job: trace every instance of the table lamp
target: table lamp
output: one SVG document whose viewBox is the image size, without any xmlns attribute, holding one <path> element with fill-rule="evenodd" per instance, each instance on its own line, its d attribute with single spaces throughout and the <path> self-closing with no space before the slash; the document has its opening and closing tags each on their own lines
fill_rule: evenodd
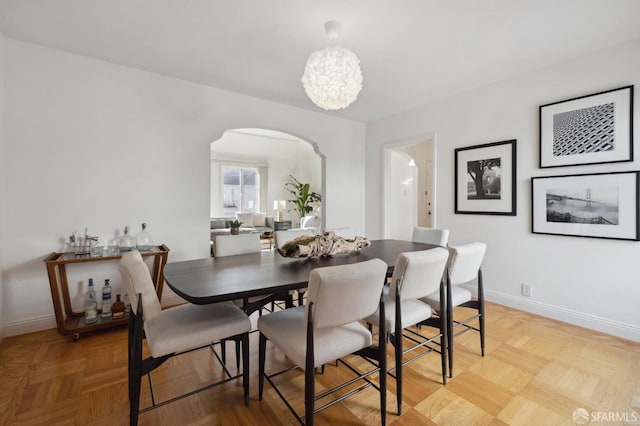
<svg viewBox="0 0 640 426">
<path fill-rule="evenodd" d="M 274 200 L 273 208 L 276 212 L 276 221 L 282 221 L 282 215 L 280 209 L 281 208 L 286 206 L 286 200 Z"/>
</svg>

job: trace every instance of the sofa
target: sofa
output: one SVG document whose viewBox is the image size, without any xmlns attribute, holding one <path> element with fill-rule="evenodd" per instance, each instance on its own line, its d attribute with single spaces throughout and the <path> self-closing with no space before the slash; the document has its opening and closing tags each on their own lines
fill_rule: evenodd
<svg viewBox="0 0 640 426">
<path fill-rule="evenodd" d="M 211 238 L 212 242 L 216 235 L 230 235 L 230 230 L 229 221 L 236 219 L 242 222 L 239 232 L 244 233 L 260 232 L 262 234 L 269 232 L 273 232 L 274 224 L 274 218 L 268 216 L 264 213 L 236 213 L 236 218 L 211 218 L 210 224 Z"/>
</svg>

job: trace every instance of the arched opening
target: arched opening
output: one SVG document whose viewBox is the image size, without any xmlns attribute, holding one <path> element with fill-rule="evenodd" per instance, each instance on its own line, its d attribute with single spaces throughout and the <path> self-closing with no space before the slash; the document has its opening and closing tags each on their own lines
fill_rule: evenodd
<svg viewBox="0 0 640 426">
<path fill-rule="evenodd" d="M 285 184 L 293 176 L 302 183 L 309 183 L 311 190 L 320 194 L 324 201 L 325 191 L 325 157 L 320 153 L 316 144 L 291 134 L 267 129 L 241 128 L 228 130 L 217 140 L 211 143 L 210 206 L 211 219 L 234 218 L 239 214 L 250 213 L 262 213 L 271 218 L 279 218 L 283 221 L 291 221 L 292 227 L 298 227 L 301 219 L 290 203 L 284 203 L 292 198 L 292 194 L 286 191 Z M 314 207 L 315 223 L 318 228 L 324 228 L 324 202 Z"/>
</svg>

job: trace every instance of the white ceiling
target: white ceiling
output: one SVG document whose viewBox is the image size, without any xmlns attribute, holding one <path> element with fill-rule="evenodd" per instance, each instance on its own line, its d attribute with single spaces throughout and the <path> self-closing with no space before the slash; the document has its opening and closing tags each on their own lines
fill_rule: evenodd
<svg viewBox="0 0 640 426">
<path fill-rule="evenodd" d="M 602 48 L 640 37 L 640 0 L 244 0 L 0 0 L 0 30 L 5 36 L 137 68 L 318 111 L 304 93 L 300 80 L 308 54 L 329 44 L 322 25 L 333 18 L 342 22 L 343 32 L 337 43 L 352 50 L 360 57 L 364 78 L 364 87 L 357 101 L 345 110 L 330 114 L 367 122 L 420 106 L 440 98 L 498 81 Z"/>
</svg>

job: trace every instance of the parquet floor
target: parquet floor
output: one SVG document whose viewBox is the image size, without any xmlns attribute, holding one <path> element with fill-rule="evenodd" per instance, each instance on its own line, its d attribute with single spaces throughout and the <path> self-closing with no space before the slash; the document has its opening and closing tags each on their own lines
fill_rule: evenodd
<svg viewBox="0 0 640 426">
<path fill-rule="evenodd" d="M 572 415 L 577 408 L 586 409 L 590 416 L 591 424 L 640 424 L 640 344 L 628 341 L 489 303 L 487 307 L 487 352 L 484 358 L 479 355 L 479 339 L 475 332 L 456 337 L 454 378 L 445 386 L 440 383 L 438 354 L 430 354 L 405 367 L 405 394 L 402 417 L 396 416 L 394 379 L 389 379 L 387 424 L 396 425 L 468 425 L 472 424 L 527 425 L 575 424 Z M 52 330 L 7 338 L 0 345 L 0 425 L 128 425 L 126 328 L 84 337 L 75 343 Z M 244 406 L 240 381 L 234 381 L 143 414 L 139 417 L 141 425 L 292 425 L 297 423 L 267 383 L 263 401 L 257 400 L 257 332 L 251 335 L 251 403 Z M 220 370 L 209 351 L 205 350 L 170 360 L 153 374 L 156 397 L 161 400 L 219 376 Z M 368 389 L 355 397 L 336 405 L 316 416 L 319 425 L 380 425 L 377 390 Z M 292 372 L 277 379 L 296 407 L 303 409 L 303 382 L 301 373 Z M 327 366 L 325 373 L 317 376 L 317 389 L 330 386 L 348 376 L 344 367 Z M 267 369 L 272 371 L 287 364 L 285 358 L 269 345 Z M 149 402 L 148 386 L 144 380 L 143 405 Z M 394 357 L 389 346 L 389 362 Z M 351 363 L 361 365 L 355 356 Z"/>
</svg>

